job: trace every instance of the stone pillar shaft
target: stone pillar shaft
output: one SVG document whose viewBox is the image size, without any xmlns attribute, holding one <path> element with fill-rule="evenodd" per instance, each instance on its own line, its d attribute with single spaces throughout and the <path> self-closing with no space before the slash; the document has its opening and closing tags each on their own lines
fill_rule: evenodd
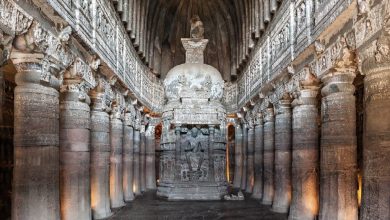
<svg viewBox="0 0 390 220">
<path fill-rule="evenodd" d="M 209 164 L 209 179 L 212 183 L 213 182 L 215 181 L 214 162 L 214 141 L 215 129 L 213 126 L 209 126 L 209 146 L 208 150 Z"/>
<path fill-rule="evenodd" d="M 243 126 L 243 131 L 242 154 L 242 171 L 241 184 L 241 188 L 244 192 L 246 188 L 247 178 L 247 161 L 248 143 L 248 127 L 245 123 Z"/>
<path fill-rule="evenodd" d="M 104 101 L 104 93 L 99 93 L 95 97 L 91 96 L 93 105 L 91 113 L 91 184 L 91 203 L 93 218 L 98 219 L 105 218 L 112 215 L 110 208 L 110 192 L 109 175 L 110 151 L 110 127 L 109 116 L 107 112 L 105 112 L 101 106 Z"/>
<path fill-rule="evenodd" d="M 123 185 L 124 197 L 124 201 L 127 202 L 134 200 L 133 183 L 133 174 L 134 170 L 133 169 L 134 157 L 133 152 L 134 148 L 133 143 L 134 145 L 134 131 L 133 127 L 126 125 L 124 127 L 123 152 Z"/>
<path fill-rule="evenodd" d="M 263 195 L 263 151 L 264 147 L 263 128 L 263 123 L 262 119 L 257 119 L 259 120 L 259 124 L 255 126 L 255 142 L 254 163 L 254 173 L 255 171 L 254 178 L 254 186 L 253 191 L 252 198 L 259 199 L 261 199 Z"/>
<path fill-rule="evenodd" d="M 140 186 L 141 192 L 145 192 L 146 190 L 146 143 L 145 132 L 143 131 L 140 136 L 141 140 L 140 138 Z"/>
<path fill-rule="evenodd" d="M 111 146 L 110 165 L 110 199 L 112 208 L 118 208 L 124 206 L 123 189 L 123 165 L 122 161 L 123 145 L 123 123 L 121 119 L 116 116 L 116 114 L 120 114 L 119 110 L 115 110 L 111 116 L 110 125 L 110 142 Z"/>
<path fill-rule="evenodd" d="M 141 194 L 140 177 L 140 132 L 139 130 L 135 130 L 134 133 L 134 162 L 133 169 L 134 167 L 133 178 L 133 190 L 136 196 Z"/>
<path fill-rule="evenodd" d="M 14 156 L 12 208 L 12 219 L 30 219 L 34 220 L 43 219 L 60 219 L 59 178 L 59 93 L 55 87 L 59 87 L 54 76 L 47 87 L 40 84 L 40 78 L 43 71 L 42 65 L 35 63 L 23 63 L 17 65 L 17 72 L 15 80 L 17 85 L 15 89 L 14 104 Z"/>
<path fill-rule="evenodd" d="M 321 154 L 320 211 L 320 220 L 332 219 L 337 220 L 347 219 L 354 220 L 358 218 L 357 191 L 357 174 L 356 170 L 357 164 L 356 139 L 356 112 L 354 92 L 355 88 L 352 84 L 355 77 L 354 69 L 349 71 L 334 72 L 325 76 L 322 80 L 325 84 L 322 90 L 322 123 Z"/>
<path fill-rule="evenodd" d="M 241 187 L 242 169 L 242 164 L 243 160 L 242 155 L 242 141 L 243 143 L 242 129 L 240 125 L 236 125 L 235 130 L 235 163 L 234 172 L 233 187 L 238 189 L 239 188 Z"/>
<path fill-rule="evenodd" d="M 176 125 L 175 130 L 176 141 L 175 146 L 175 172 L 174 177 L 176 181 L 180 181 L 181 179 L 180 175 L 181 171 L 180 160 L 181 142 L 181 129 L 180 125 Z"/>
<path fill-rule="evenodd" d="M 280 100 L 278 109 L 278 113 L 275 117 L 275 158 L 274 179 L 274 183 L 275 191 L 272 208 L 274 212 L 284 213 L 288 212 L 291 200 L 291 149 L 292 139 L 291 135 L 292 119 L 292 115 L 291 111 L 290 100 L 286 99 L 287 100 Z"/>
<path fill-rule="evenodd" d="M 390 204 L 389 200 L 390 196 L 390 168 L 389 164 L 390 158 L 390 70 L 389 60 L 387 63 L 374 63 L 373 61 L 364 63 L 364 68 L 363 70 L 366 75 L 364 81 L 365 93 L 364 91 L 365 109 L 365 119 L 363 157 L 363 178 L 362 207 L 361 220 L 375 219 L 380 220 L 390 219 Z M 385 37 L 389 40 L 389 35 Z"/>
<path fill-rule="evenodd" d="M 254 178 L 254 144 L 255 139 L 254 128 L 250 128 L 248 131 L 248 139 L 247 144 L 248 142 L 247 155 L 247 176 L 246 191 L 247 193 L 251 193 L 253 192 Z"/>
<path fill-rule="evenodd" d="M 90 116 L 89 97 L 79 92 L 66 91 L 61 94 L 60 111 L 60 181 L 61 215 L 61 219 L 67 220 L 80 219 L 91 219 L 90 161 Z M 80 96 L 86 97 L 86 103 L 79 100 Z"/>
<path fill-rule="evenodd" d="M 262 204 L 267 205 L 271 205 L 273 200 L 274 192 L 274 171 L 273 173 L 274 167 L 274 129 L 275 131 L 274 122 L 274 117 L 273 108 L 268 108 L 264 120 L 264 143 L 263 164 L 263 168 L 264 173 L 263 174 L 264 186 L 263 191 Z"/>
<path fill-rule="evenodd" d="M 314 220 L 318 214 L 319 204 L 319 185 L 318 181 L 319 145 L 318 113 L 317 100 L 318 88 L 312 89 L 304 89 L 300 91 L 300 98 L 293 102 L 302 102 L 294 107 L 293 112 L 293 129 L 292 172 L 292 201 L 290 211 L 289 220 Z"/>
<path fill-rule="evenodd" d="M 147 128 L 152 130 L 154 131 L 152 131 L 146 135 L 146 185 L 146 189 L 151 190 L 157 189 L 156 188 L 156 182 L 155 163 L 155 150 L 156 146 L 154 132 L 155 127 L 151 125 L 151 128 Z"/>
</svg>

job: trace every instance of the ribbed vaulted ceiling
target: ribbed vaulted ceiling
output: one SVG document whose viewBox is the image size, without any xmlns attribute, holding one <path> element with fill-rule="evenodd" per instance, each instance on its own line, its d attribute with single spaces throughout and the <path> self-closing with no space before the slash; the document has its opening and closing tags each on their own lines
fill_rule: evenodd
<svg viewBox="0 0 390 220">
<path fill-rule="evenodd" d="M 205 63 L 214 66 L 219 70 L 226 81 L 234 80 L 244 65 L 247 58 L 256 41 L 271 18 L 271 13 L 275 12 L 277 8 L 279 0 L 113 0 L 114 4 L 127 29 L 140 56 L 148 66 L 152 69 L 155 74 L 164 78 L 169 69 L 185 61 L 185 52 L 180 39 L 184 37 L 189 37 L 190 27 L 190 20 L 192 16 L 199 15 L 204 24 L 205 30 L 205 38 L 210 40 L 205 52 Z"/>
</svg>

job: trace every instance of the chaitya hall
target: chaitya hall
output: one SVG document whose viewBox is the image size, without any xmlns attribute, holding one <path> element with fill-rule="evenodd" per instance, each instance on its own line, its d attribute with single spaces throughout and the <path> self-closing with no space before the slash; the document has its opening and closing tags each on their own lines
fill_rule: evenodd
<svg viewBox="0 0 390 220">
<path fill-rule="evenodd" d="M 390 0 L 82 0 L 0 0 L 0 219 L 8 220 L 179 219 L 359 220 L 390 220 Z"/>
</svg>

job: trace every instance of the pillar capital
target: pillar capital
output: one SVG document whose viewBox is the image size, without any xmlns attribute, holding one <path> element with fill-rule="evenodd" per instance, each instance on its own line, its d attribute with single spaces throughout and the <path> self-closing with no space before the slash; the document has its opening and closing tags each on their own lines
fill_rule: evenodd
<svg viewBox="0 0 390 220">
<path fill-rule="evenodd" d="M 149 124 L 147 127 L 146 132 L 145 130 L 145 135 L 148 137 L 153 137 L 154 139 L 155 134 L 155 130 L 156 126 L 153 124 Z"/>
<path fill-rule="evenodd" d="M 276 111 L 275 114 L 281 114 L 285 112 L 290 110 L 291 106 L 292 99 L 291 94 L 286 92 L 287 93 L 284 93 L 280 99 L 276 104 L 275 107 Z"/>
<path fill-rule="evenodd" d="M 110 114 L 111 119 L 115 119 L 123 121 L 124 120 L 125 108 L 125 101 L 123 95 L 117 91 L 116 90 L 114 97 L 112 104 L 111 116 Z"/>
<path fill-rule="evenodd" d="M 41 84 L 59 89 L 62 71 L 73 63 L 74 57 L 67 45 L 68 40 L 69 41 L 72 30 L 69 26 L 63 29 L 57 36 L 46 30 L 37 23 L 33 23 L 26 33 L 16 36 L 13 43 L 14 48 L 10 54 L 10 58 L 15 66 L 19 73 L 24 72 L 22 76 L 17 77 L 16 81 Z M 28 70 L 34 69 L 33 73 Z"/>
<path fill-rule="evenodd" d="M 96 81 L 96 87 L 89 92 L 92 102 L 92 110 L 110 112 L 111 110 L 111 105 L 114 98 L 114 95 L 111 87 L 107 80 L 102 76 L 101 75 L 97 75 Z"/>
<path fill-rule="evenodd" d="M 129 126 L 134 127 L 135 113 L 136 115 L 134 106 L 130 103 L 131 104 L 127 104 L 125 109 L 124 112 L 125 112 L 124 115 L 124 121 L 126 126 Z"/>
<path fill-rule="evenodd" d="M 264 123 L 269 122 L 273 122 L 274 120 L 274 116 L 275 116 L 274 112 L 274 108 L 273 107 L 269 107 L 265 109 L 263 115 L 264 113 Z"/>
<path fill-rule="evenodd" d="M 248 129 L 253 129 L 255 125 L 254 122 L 255 124 L 255 114 L 253 110 L 252 111 L 248 111 L 246 114 L 245 118 L 248 125 Z"/>
<path fill-rule="evenodd" d="M 262 125 L 263 123 L 263 113 L 261 112 L 257 112 L 255 115 L 254 121 L 254 125 L 255 127 L 259 125 Z"/>
<path fill-rule="evenodd" d="M 312 105 L 316 106 L 317 104 L 317 98 L 318 92 L 320 87 L 319 86 L 320 81 L 317 78 L 311 71 L 312 70 L 306 70 L 306 72 L 305 79 L 299 82 L 300 85 L 296 92 L 295 92 L 293 96 L 294 98 L 293 102 L 291 103 L 293 108 L 303 105 Z"/>
<path fill-rule="evenodd" d="M 78 99 L 78 101 L 85 102 L 90 105 L 90 100 L 88 94 L 89 91 L 95 87 L 96 87 L 97 83 L 94 77 L 91 69 L 89 65 L 85 63 L 82 59 L 76 58 L 71 67 L 67 69 L 64 73 L 63 77 L 63 81 L 60 90 L 61 93 L 75 93 L 78 97 L 68 97 L 65 99 L 71 98 Z"/>
</svg>

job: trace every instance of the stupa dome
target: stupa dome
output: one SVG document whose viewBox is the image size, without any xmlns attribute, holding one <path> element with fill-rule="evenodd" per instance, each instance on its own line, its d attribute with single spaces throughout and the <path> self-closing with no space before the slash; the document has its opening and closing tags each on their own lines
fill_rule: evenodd
<svg viewBox="0 0 390 220">
<path fill-rule="evenodd" d="M 221 75 L 217 69 L 209 65 L 201 63 L 186 63 L 177 66 L 170 70 L 167 75 L 164 81 L 165 93 L 168 101 L 172 100 L 176 100 L 184 97 L 187 98 L 208 98 L 211 100 L 221 100 L 223 95 L 224 82 Z"/>
</svg>

